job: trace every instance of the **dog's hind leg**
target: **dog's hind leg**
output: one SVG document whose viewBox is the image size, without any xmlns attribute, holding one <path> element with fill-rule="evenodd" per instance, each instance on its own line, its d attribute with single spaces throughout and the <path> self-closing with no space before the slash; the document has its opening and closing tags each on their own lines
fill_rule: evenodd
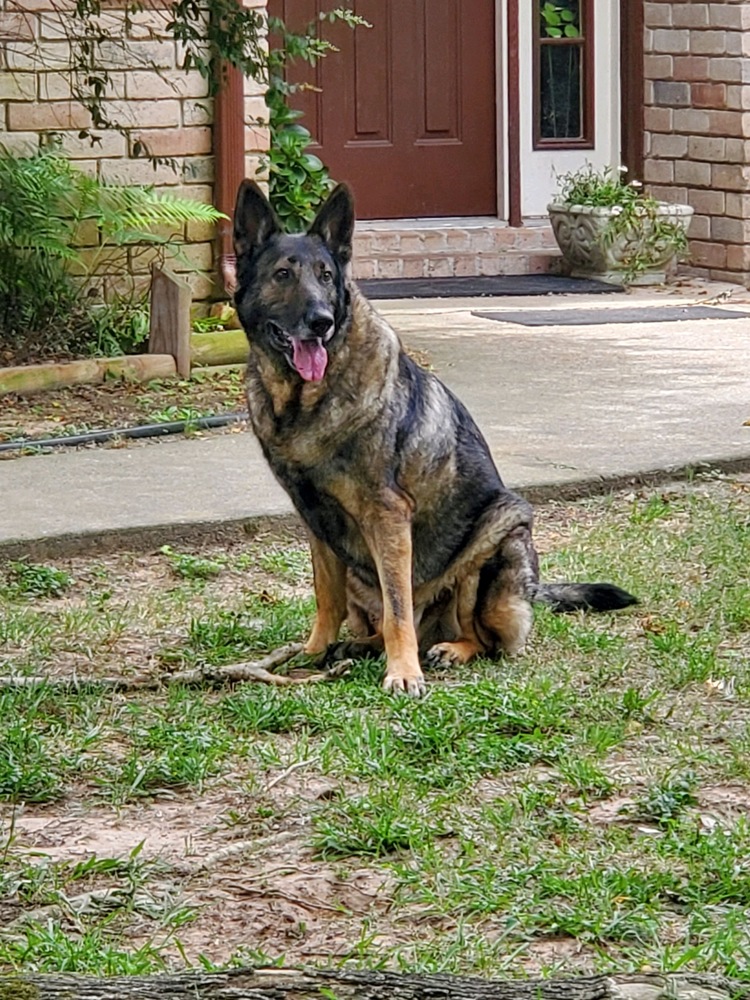
<svg viewBox="0 0 750 1000">
<path fill-rule="evenodd" d="M 523 653 L 533 622 L 533 612 L 530 603 L 521 596 L 506 589 L 497 598 L 493 603 L 484 607 L 482 614 L 482 622 L 496 637 L 503 652 L 511 656 Z"/>
<path fill-rule="evenodd" d="M 506 655 L 516 655 L 523 651 L 533 623 L 533 614 L 531 599 L 538 577 L 538 560 L 532 543 L 530 530 L 526 527 L 516 527 L 502 542 L 496 557 L 484 567 L 482 584 L 484 592 L 480 613 L 481 625 L 495 637 L 496 643 Z"/>
<path fill-rule="evenodd" d="M 310 541 L 314 579 L 314 587 L 317 605 L 315 622 L 310 636 L 303 650 L 308 654 L 319 654 L 325 652 L 331 644 L 335 643 L 347 612 L 346 567 L 327 545 L 311 534 Z"/>
<path fill-rule="evenodd" d="M 466 576 L 458 582 L 455 597 L 455 615 L 458 626 L 458 637 L 454 640 L 437 643 L 430 648 L 426 655 L 426 663 L 433 667 L 443 667 L 467 663 L 486 648 L 476 631 L 476 615 L 479 584 L 479 573 L 475 571 Z"/>
</svg>

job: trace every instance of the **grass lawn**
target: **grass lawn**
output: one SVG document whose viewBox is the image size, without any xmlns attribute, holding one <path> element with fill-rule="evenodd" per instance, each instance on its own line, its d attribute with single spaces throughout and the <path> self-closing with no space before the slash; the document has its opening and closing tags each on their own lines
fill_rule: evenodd
<svg viewBox="0 0 750 1000">
<path fill-rule="evenodd" d="M 537 535 L 547 579 L 609 579 L 640 595 L 641 606 L 620 614 L 555 616 L 540 608 L 533 637 L 523 657 L 431 674 L 428 696 L 421 702 L 394 699 L 378 690 L 382 663 L 362 662 L 335 683 L 279 689 L 248 683 L 234 688 L 115 692 L 90 687 L 75 694 L 44 686 L 0 689 L 0 968 L 109 974 L 258 961 L 519 976 L 590 971 L 707 970 L 750 980 L 750 476 L 714 476 L 661 488 L 539 508 Z M 3 675 L 128 676 L 248 659 L 305 634 L 313 611 L 309 562 L 301 535 L 267 534 L 234 546 L 6 565 L 0 573 L 0 653 Z"/>
</svg>

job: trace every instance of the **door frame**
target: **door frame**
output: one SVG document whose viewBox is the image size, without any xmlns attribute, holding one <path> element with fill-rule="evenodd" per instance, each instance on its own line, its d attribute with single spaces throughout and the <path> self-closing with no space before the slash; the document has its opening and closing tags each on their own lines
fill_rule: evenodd
<svg viewBox="0 0 750 1000">
<path fill-rule="evenodd" d="M 498 112 L 498 218 L 507 220 L 509 227 L 523 226 L 521 172 L 520 15 L 520 0 L 496 0 L 497 73 L 496 80 L 496 101 Z M 642 179 L 645 129 L 644 116 L 645 0 L 619 0 L 620 46 L 619 86 L 620 90 L 620 159 L 634 178 Z"/>
<path fill-rule="evenodd" d="M 620 82 L 622 107 L 621 122 L 621 161 L 628 169 L 631 177 L 643 181 L 645 120 L 645 0 L 620 0 L 620 23 L 621 27 L 620 50 Z"/>
</svg>

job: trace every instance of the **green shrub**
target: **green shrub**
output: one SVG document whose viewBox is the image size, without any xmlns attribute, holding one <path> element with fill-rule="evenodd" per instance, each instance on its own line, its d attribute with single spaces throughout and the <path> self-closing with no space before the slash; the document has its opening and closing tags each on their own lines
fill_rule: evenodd
<svg viewBox="0 0 750 1000">
<path fill-rule="evenodd" d="M 8 360 L 15 358 L 23 361 L 26 353 L 24 341 L 32 338 L 28 348 L 44 353 L 65 346 L 78 351 L 91 332 L 85 311 L 81 308 L 77 291 L 66 272 L 66 265 L 75 259 L 76 253 L 70 245 L 69 226 L 62 216 L 71 191 L 71 181 L 67 163 L 45 155 L 17 159 L 0 147 L 0 349 Z"/>
</svg>

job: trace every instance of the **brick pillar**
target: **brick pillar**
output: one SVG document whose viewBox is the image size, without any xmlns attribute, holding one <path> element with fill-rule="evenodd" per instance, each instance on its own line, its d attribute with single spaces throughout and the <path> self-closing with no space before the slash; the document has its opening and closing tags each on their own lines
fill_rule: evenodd
<svg viewBox="0 0 750 1000">
<path fill-rule="evenodd" d="M 750 0 L 727 0 L 709 3 L 657 0 L 646 3 L 646 86 L 644 178 L 654 196 L 665 201 L 689 203 L 696 210 L 690 231 L 691 262 L 688 270 L 700 276 L 750 284 L 750 167 L 747 163 L 750 146 L 750 92 Z"/>
</svg>

